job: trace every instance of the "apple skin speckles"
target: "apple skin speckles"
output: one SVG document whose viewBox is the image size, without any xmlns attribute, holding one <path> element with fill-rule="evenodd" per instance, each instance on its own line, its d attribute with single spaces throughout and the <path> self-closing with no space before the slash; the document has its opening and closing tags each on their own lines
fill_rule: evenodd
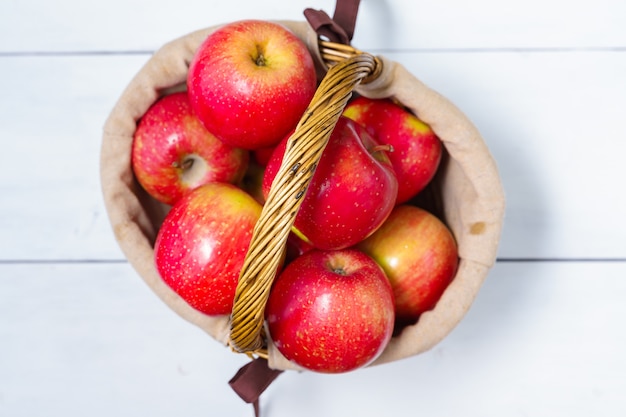
<svg viewBox="0 0 626 417">
<path fill-rule="evenodd" d="M 262 208 L 260 204 L 245 192 L 233 185 L 221 183 L 210 183 L 197 188 L 178 201 L 169 212 L 159 230 L 154 249 L 157 269 L 163 281 L 192 307 L 206 315 L 225 315 L 231 312 L 237 283 L 250 242 L 254 226 L 258 220 Z"/>
<path fill-rule="evenodd" d="M 292 261 L 276 279 L 265 310 L 270 335 L 278 350 L 288 359 L 308 370 L 325 373 L 343 373 L 366 366 L 378 357 L 391 338 L 395 320 L 393 296 L 390 285 L 381 268 L 369 257 L 357 250 L 347 249 L 334 251 L 311 250 Z"/>
<path fill-rule="evenodd" d="M 376 156 L 369 150 L 379 145 L 367 132 L 364 128 L 348 118 L 340 117 L 318 164 L 294 223 L 296 229 L 310 241 L 313 246 L 319 249 L 341 249 L 349 247 L 363 240 L 377 229 L 391 212 L 395 204 L 398 188 L 398 184 L 391 164 L 383 151 L 375 151 Z M 263 180 L 263 193 L 267 197 L 273 180 L 277 173 L 284 154 L 288 138 L 287 136 L 276 148 L 267 166 Z"/>
<path fill-rule="evenodd" d="M 343 115 L 354 120 L 366 128 L 378 142 L 392 146 L 394 150 L 388 155 L 397 177 L 399 186 L 396 204 L 402 204 L 413 198 L 431 182 L 439 167 L 443 152 L 443 144 L 431 127 L 417 117 L 408 110 L 390 99 L 372 99 L 361 96 L 351 102 L 344 110 Z"/>
<path fill-rule="evenodd" d="M 243 178 L 249 163 L 249 151 L 226 145 L 205 128 L 192 111 L 186 92 L 178 92 L 161 97 L 150 107 L 138 122 L 134 135 L 131 153 L 131 165 L 136 178 L 144 190 L 154 198 L 165 204 L 172 205 L 185 194 L 200 185 L 210 182 L 219 182 L 238 183 Z"/>
<path fill-rule="evenodd" d="M 317 87 L 317 76 L 312 56 L 303 42 L 286 28 L 278 23 L 256 20 L 243 20 L 228 24 L 211 33 L 198 48 L 190 65 L 187 82 L 192 108 L 204 125 L 220 139 L 231 146 L 252 150 L 275 145 L 291 130 L 295 127 L 311 100 Z"/>
</svg>

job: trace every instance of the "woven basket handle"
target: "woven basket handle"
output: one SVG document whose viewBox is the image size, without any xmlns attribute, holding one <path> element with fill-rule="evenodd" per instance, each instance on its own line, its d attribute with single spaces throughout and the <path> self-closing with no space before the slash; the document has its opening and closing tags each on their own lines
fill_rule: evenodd
<svg viewBox="0 0 626 417">
<path fill-rule="evenodd" d="M 320 40 L 319 45 L 322 58 L 331 67 L 321 82 L 312 100 L 288 142 L 280 168 L 275 178 L 259 219 L 254 229 L 250 245 L 240 275 L 231 316 L 230 346 L 234 351 L 262 356 L 266 354 L 265 338 L 263 332 L 264 310 L 276 272 L 281 265 L 288 236 L 292 228 L 296 215 L 325 146 L 355 87 L 361 83 L 366 83 L 376 78 L 380 73 L 382 65 L 376 57 L 348 46 Z"/>
</svg>

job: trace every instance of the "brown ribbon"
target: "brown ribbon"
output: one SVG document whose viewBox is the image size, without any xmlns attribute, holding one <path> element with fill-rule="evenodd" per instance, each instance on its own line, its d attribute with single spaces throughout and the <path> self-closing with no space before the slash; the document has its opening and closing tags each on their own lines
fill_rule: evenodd
<svg viewBox="0 0 626 417">
<path fill-rule="evenodd" d="M 319 36 L 325 37 L 330 41 L 349 45 L 353 37 L 360 0 L 337 0 L 334 14 L 332 19 L 322 10 L 307 8 L 304 12 L 306 19 Z M 260 417 L 260 396 L 283 371 L 270 369 L 267 360 L 262 358 L 256 358 L 241 368 L 229 382 L 230 387 L 246 402 L 253 404 L 255 416 Z"/>
<path fill-rule="evenodd" d="M 349 44 L 353 37 L 360 0 L 337 0 L 334 14 L 332 20 L 327 13 L 322 10 L 317 10 L 310 8 L 305 9 L 304 14 L 311 27 L 321 36 L 325 37 L 330 41 L 338 43 Z"/>
<path fill-rule="evenodd" d="M 251 403 L 254 408 L 255 417 L 260 417 L 260 412 L 259 401 L 261 395 L 269 386 L 283 371 L 270 369 L 267 360 L 262 358 L 256 358 L 238 370 L 238 371 L 229 382 L 230 387 L 247 403 Z"/>
</svg>

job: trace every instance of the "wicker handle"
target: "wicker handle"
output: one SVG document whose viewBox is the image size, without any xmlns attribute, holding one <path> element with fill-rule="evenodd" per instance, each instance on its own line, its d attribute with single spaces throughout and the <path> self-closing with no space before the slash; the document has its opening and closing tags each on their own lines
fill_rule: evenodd
<svg viewBox="0 0 626 417">
<path fill-rule="evenodd" d="M 312 100 L 288 142 L 281 166 L 275 178 L 259 219 L 254 229 L 250 245 L 240 275 L 231 316 L 230 346 L 236 352 L 265 356 L 265 338 L 263 332 L 264 310 L 276 272 L 283 258 L 286 242 L 305 192 L 328 140 L 354 89 L 360 83 L 365 83 L 377 78 L 381 70 L 381 63 L 376 57 L 345 45 L 320 40 L 320 50 L 322 57 L 330 68 L 320 84 Z"/>
</svg>

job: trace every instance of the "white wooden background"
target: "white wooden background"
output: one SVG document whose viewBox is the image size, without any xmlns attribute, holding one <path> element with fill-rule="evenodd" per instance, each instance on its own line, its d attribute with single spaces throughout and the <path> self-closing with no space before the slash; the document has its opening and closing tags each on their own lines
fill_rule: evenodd
<svg viewBox="0 0 626 417">
<path fill-rule="evenodd" d="M 502 2 L 494 0 L 362 0 L 354 45 L 395 59 L 458 105 L 479 127 L 499 164 L 508 202 L 498 261 L 468 315 L 446 340 L 427 353 L 403 361 L 337 376 L 283 373 L 263 396 L 263 416 L 562 416 L 625 416 L 626 412 L 626 208 L 626 6 L 622 0 L 517 0 Z M 172 313 L 152 294 L 125 261 L 112 236 L 101 198 L 98 168 L 102 124 L 125 85 L 155 49 L 171 39 L 206 26 L 246 18 L 301 20 L 304 7 L 322 8 L 332 14 L 335 0 L 157 1 L 0 0 L 0 416 L 251 416 L 253 411 L 228 388 L 227 381 L 246 361 Z"/>
</svg>

